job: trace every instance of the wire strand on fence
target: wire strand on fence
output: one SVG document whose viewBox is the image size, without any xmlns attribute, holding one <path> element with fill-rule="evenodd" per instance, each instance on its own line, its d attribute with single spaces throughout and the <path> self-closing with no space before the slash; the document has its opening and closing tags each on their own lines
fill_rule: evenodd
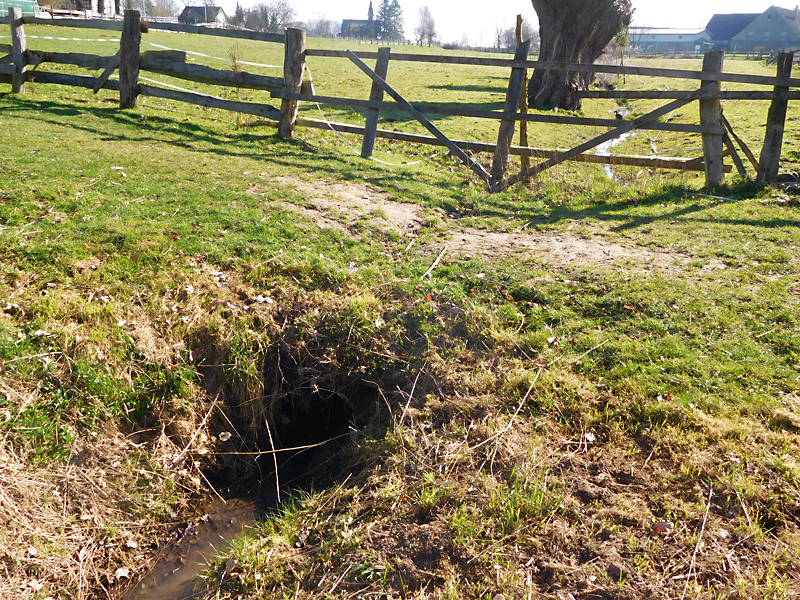
<svg viewBox="0 0 800 600">
<path fill-rule="evenodd" d="M 43 36 L 25 35 L 26 39 L 43 39 L 47 40 L 68 41 L 102 42 L 114 42 L 119 43 L 121 39 L 115 38 L 92 39 L 76 38 L 59 37 L 47 36 Z M 0 38 L 11 38 L 11 36 L 0 36 Z"/>
<path fill-rule="evenodd" d="M 198 93 L 197 91 L 191 90 L 177 86 L 153 79 L 147 78 L 140 75 L 139 80 L 145 81 L 169 88 L 173 89 L 187 93 L 194 94 Z M 220 100 L 225 100 L 227 99 L 217 96 L 213 96 L 209 95 L 209 97 Z M 119 79 L 118 75 L 112 75 L 109 79 Z"/>
<path fill-rule="evenodd" d="M 420 164 L 436 157 L 449 151 L 450 149 L 446 148 L 442 150 L 426 157 L 420 160 L 406 163 L 393 163 L 370 156 L 369 159 L 380 164 L 397 167 L 408 166 L 412 166 Z M 323 112 L 319 103 L 315 102 L 318 110 L 324 121 L 346 147 L 358 156 L 361 156 L 360 152 L 351 146 L 343 136 L 333 126 L 328 120 Z M 310 82 L 313 88 L 313 77 L 311 72 L 306 66 L 305 69 L 308 73 Z"/>
<path fill-rule="evenodd" d="M 152 46 L 165 50 L 184 52 L 188 54 L 209 58 L 226 62 L 232 62 L 232 58 L 222 58 L 196 52 L 172 48 L 151 42 L 146 42 Z M 278 68 L 282 69 L 283 65 L 273 65 L 235 60 L 237 64 L 267 68 Z"/>
</svg>

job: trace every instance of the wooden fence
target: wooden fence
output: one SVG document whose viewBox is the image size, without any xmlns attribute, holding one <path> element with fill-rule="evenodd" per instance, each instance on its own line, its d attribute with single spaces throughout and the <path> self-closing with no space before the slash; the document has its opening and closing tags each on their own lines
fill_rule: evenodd
<svg viewBox="0 0 800 600">
<path fill-rule="evenodd" d="M 280 137 L 291 138 L 296 125 L 363 135 L 362 156 L 370 157 L 377 137 L 445 147 L 484 181 L 491 192 L 505 189 L 567 160 L 642 167 L 704 171 L 708 188 L 717 185 L 733 167 L 724 164 L 724 156 L 730 156 L 739 174 L 747 177 L 747 170 L 736 147 L 736 143 L 751 164 L 759 181 L 774 183 L 777 179 L 788 101 L 800 99 L 800 79 L 791 78 L 793 53 L 780 54 L 775 77 L 727 73 L 723 71 L 724 52 L 718 51 L 706 53 L 701 71 L 628 66 L 557 63 L 528 60 L 528 42 L 519 44 L 513 59 L 396 53 L 385 47 L 373 52 L 307 49 L 305 31 L 287 28 L 285 35 L 141 21 L 138 11 L 126 10 L 123 21 L 70 20 L 67 25 L 121 31 L 120 51 L 113 56 L 31 51 L 26 48 L 24 24 L 59 25 L 59 20 L 24 18 L 14 7 L 3 21 L 11 26 L 12 45 L 1 45 L 0 56 L 0 83 L 11 83 L 13 92 L 23 93 L 27 81 L 87 87 L 97 92 L 101 87 L 120 91 L 120 108 L 135 108 L 139 96 L 158 97 L 264 117 L 277 125 Z M 527 113 L 522 99 L 527 69 L 552 69 L 575 73 L 605 73 L 700 81 L 698 89 L 687 91 L 579 91 L 582 98 L 645 99 L 670 100 L 662 106 L 633 120 L 601 119 L 538 112 Z M 474 110 L 447 104 L 412 104 L 386 82 L 390 60 L 398 61 L 510 68 L 510 77 L 503 111 Z M 175 31 L 279 43 L 284 45 L 283 79 L 186 63 L 184 51 L 140 51 L 141 35 L 151 30 Z M 586 154 L 589 150 L 635 129 L 675 131 L 702 134 L 704 155 L 694 158 L 677 158 Z M 303 78 L 306 58 L 348 58 L 373 82 L 369 99 L 318 96 Z M 607 132 L 565 152 L 511 144 L 517 122 L 522 129 L 529 122 L 609 128 Z M 721 100 L 771 100 L 764 143 L 759 160 L 735 133 L 722 113 Z M 149 71 L 196 82 L 269 91 L 272 97 L 281 100 L 281 109 L 262 103 L 233 101 L 212 96 L 139 83 L 139 71 Z M 499 120 L 497 143 L 450 140 L 425 117 L 425 113 Z M 364 127 L 298 117 L 299 101 L 368 108 Z M 427 136 L 378 129 L 380 110 L 406 110 L 433 135 Z M 695 101 L 699 101 L 699 124 L 664 123 L 657 120 L 675 109 Z M 98 77 L 65 74 L 27 69 L 47 62 L 73 65 L 103 71 Z M 508 176 L 509 155 L 541 159 L 539 163 Z M 760 90 L 722 91 L 721 83 L 744 83 L 768 87 Z M 489 170 L 466 153 L 492 152 L 494 159 Z M 118 68 L 119 81 L 108 79 Z M 374 70 L 363 60 L 376 60 Z"/>
</svg>

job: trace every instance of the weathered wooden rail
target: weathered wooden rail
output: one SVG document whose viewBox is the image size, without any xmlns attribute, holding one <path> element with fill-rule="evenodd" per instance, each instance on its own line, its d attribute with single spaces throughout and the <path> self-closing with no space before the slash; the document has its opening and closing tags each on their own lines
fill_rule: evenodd
<svg viewBox="0 0 800 600">
<path fill-rule="evenodd" d="M 792 53 L 780 55 L 776 77 L 723 72 L 724 53 L 706 53 L 701 71 L 629 66 L 559 63 L 528 60 L 528 44 L 520 44 L 513 59 L 398 53 L 382 47 L 376 52 L 357 52 L 306 48 L 305 32 L 292 28 L 281 34 L 190 26 L 171 23 L 145 23 L 136 11 L 126 11 L 123 21 L 65 19 L 63 25 L 121 31 L 120 51 L 113 56 L 33 51 L 26 49 L 25 24 L 60 25 L 59 20 L 23 18 L 11 8 L 7 19 L 0 19 L 11 26 L 12 45 L 0 45 L 0 83 L 11 83 L 13 92 L 23 92 L 27 81 L 120 91 L 120 108 L 135 108 L 140 94 L 261 116 L 275 123 L 282 138 L 292 137 L 295 126 L 324 128 L 363 136 L 361 156 L 371 157 L 376 137 L 446 147 L 485 182 L 491 191 L 500 190 L 534 176 L 566 160 L 627 166 L 705 171 L 707 186 L 714 187 L 733 167 L 722 162 L 729 155 L 740 175 L 748 175 L 735 144 L 746 156 L 761 182 L 777 181 L 787 102 L 800 99 L 800 79 L 791 77 Z M 578 92 L 582 98 L 644 99 L 669 100 L 667 104 L 633 120 L 601 119 L 521 110 L 520 98 L 527 68 L 646 76 L 699 81 L 699 89 L 672 91 L 615 91 L 595 90 Z M 436 103 L 410 103 L 386 82 L 390 61 L 397 61 L 510 68 L 510 77 L 503 111 L 477 110 Z M 280 43 L 284 45 L 284 72 L 281 78 L 186 63 L 186 53 L 178 51 L 140 51 L 141 36 L 152 29 Z M 588 154 L 589 150 L 634 129 L 695 133 L 703 136 L 703 156 L 688 158 Z M 369 99 L 316 95 L 303 77 L 307 58 L 342 58 L 350 60 L 373 81 Z M 512 145 L 516 122 L 529 122 L 609 128 L 606 132 L 574 148 L 557 150 Z M 752 100 L 771 101 L 764 144 L 759 160 L 736 134 L 722 114 L 722 100 Z M 232 101 L 214 96 L 139 83 L 139 71 L 158 73 L 193 82 L 266 91 L 281 102 L 280 110 L 266 103 Z M 429 114 L 499 120 L 497 144 L 449 139 L 424 115 Z M 353 106 L 368 109 L 364 127 L 298 117 L 299 102 Z M 379 129 L 378 124 L 381 110 L 405 110 L 433 134 L 428 136 Z M 672 110 L 698 100 L 700 124 L 666 123 L 658 120 Z M 97 77 L 48 72 L 37 69 L 44 63 L 67 64 L 103 72 Z M 510 154 L 541 159 L 539 163 L 511 176 L 507 175 Z M 721 90 L 722 83 L 741 83 L 772 88 L 759 90 Z M 490 171 L 464 152 L 494 154 Z M 108 79 L 118 68 L 119 81 Z M 376 60 L 374 70 L 363 61 Z"/>
<path fill-rule="evenodd" d="M 23 92 L 26 81 L 85 87 L 97 92 L 102 88 L 120 91 L 120 108 L 136 107 L 139 95 L 164 98 L 276 119 L 280 118 L 280 112 L 270 105 L 227 100 L 203 94 L 167 89 L 158 86 L 141 84 L 138 77 L 141 71 L 157 73 L 184 80 L 209 84 L 275 92 L 285 90 L 283 78 L 252 74 L 244 71 L 223 70 L 187 63 L 186 53 L 178 51 L 140 51 L 141 35 L 151 30 L 172 31 L 278 43 L 284 43 L 287 36 L 269 33 L 190 26 L 171 23 L 149 24 L 141 20 L 138 11 L 126 11 L 123 21 L 92 20 L 23 18 L 14 9 L 10 9 L 8 18 L 0 20 L 11 25 L 12 46 L 0 45 L 0 54 L 5 51 L 11 52 L 8 60 L 0 59 L 0 82 L 11 83 L 13 92 Z M 109 56 L 75 53 L 42 52 L 27 50 L 24 29 L 25 24 L 59 25 L 116 31 L 121 33 L 119 53 Z M 99 77 L 49 72 L 37 68 L 46 63 L 73 65 L 92 70 L 104 69 Z M 109 79 L 110 75 L 119 68 L 119 81 Z M 29 67 L 37 67 L 35 72 L 30 72 Z"/>
</svg>

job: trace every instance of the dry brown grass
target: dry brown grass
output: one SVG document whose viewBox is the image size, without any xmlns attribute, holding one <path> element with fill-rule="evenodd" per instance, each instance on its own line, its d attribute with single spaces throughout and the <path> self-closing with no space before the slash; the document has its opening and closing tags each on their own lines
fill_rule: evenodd
<svg viewBox="0 0 800 600">
<path fill-rule="evenodd" d="M 0 597 L 7 598 L 25 596 L 36 598 L 55 597 L 60 591 L 80 600 L 97 597 L 110 598 L 138 572 L 146 569 L 154 542 L 165 533 L 174 514 L 184 511 L 186 499 L 196 496 L 202 485 L 193 451 L 181 456 L 181 450 L 161 428 L 124 435 L 112 428 L 74 443 L 67 462 L 33 465 L 26 450 L 6 440 L 0 445 L 0 560 L 4 576 L 0 578 Z M 189 450 L 196 450 L 207 440 L 200 437 Z"/>
</svg>

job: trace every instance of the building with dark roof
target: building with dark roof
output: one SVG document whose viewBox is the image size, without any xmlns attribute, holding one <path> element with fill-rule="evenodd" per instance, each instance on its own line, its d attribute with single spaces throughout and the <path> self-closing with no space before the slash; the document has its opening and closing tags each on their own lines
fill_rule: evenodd
<svg viewBox="0 0 800 600">
<path fill-rule="evenodd" d="M 215 6 L 186 6 L 178 18 L 179 23 L 191 25 L 202 25 L 215 27 L 223 27 L 227 25 L 227 17 L 222 8 Z"/>
<path fill-rule="evenodd" d="M 715 49 L 730 50 L 733 37 L 743 30 L 757 18 L 760 14 L 715 14 L 708 23 L 706 29 L 711 33 L 711 41 Z"/>
<path fill-rule="evenodd" d="M 339 36 L 345 38 L 369 39 L 377 37 L 377 33 L 381 31 L 381 22 L 376 20 L 343 19 Z"/>
</svg>

